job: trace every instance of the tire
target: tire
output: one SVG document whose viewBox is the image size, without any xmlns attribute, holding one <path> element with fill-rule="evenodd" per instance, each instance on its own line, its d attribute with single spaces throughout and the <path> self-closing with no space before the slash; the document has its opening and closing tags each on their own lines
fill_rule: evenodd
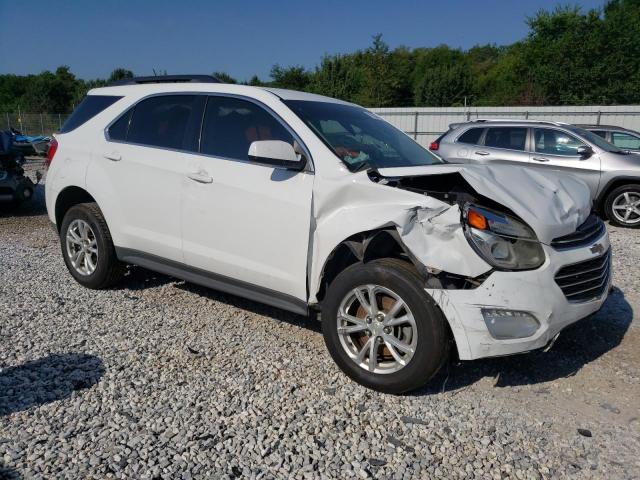
<svg viewBox="0 0 640 480">
<path fill-rule="evenodd" d="M 640 184 L 628 184 L 616 188 L 608 195 L 605 201 L 604 208 L 605 214 L 612 225 L 629 228 L 640 228 L 640 203 L 635 203 L 640 201 Z M 632 210 L 626 210 L 625 205 L 631 206 Z M 628 214 L 628 218 L 625 222 L 624 216 Z"/>
<path fill-rule="evenodd" d="M 387 258 L 352 265 L 339 274 L 328 288 L 322 311 L 322 329 L 325 343 L 333 359 L 345 374 L 361 385 L 385 393 L 399 394 L 424 386 L 438 371 L 449 357 L 450 338 L 445 318 L 440 309 L 422 287 L 423 281 L 412 265 L 399 259 Z M 371 297 L 371 290 L 367 290 L 367 286 L 375 286 L 373 295 L 384 319 L 380 322 L 370 321 L 367 317 L 367 312 L 355 291 L 361 287 L 367 303 Z M 388 340 L 392 335 L 403 344 L 405 349 L 410 342 L 413 346 L 413 353 L 393 347 L 394 352 L 401 355 L 405 364 L 398 363 Z M 370 352 L 359 364 L 358 348 L 364 346 L 360 351 L 370 349 L 374 337 L 382 342 L 374 347 L 376 360 L 372 365 Z M 387 321 L 396 318 L 412 318 L 415 326 L 408 323 L 392 327 L 380 327 Z M 395 316 L 391 314 L 397 298 L 401 299 L 408 309 L 402 309 Z M 362 329 L 362 317 L 370 329 L 360 332 L 345 334 L 345 330 Z M 346 312 L 352 320 L 338 320 L 339 312 Z M 354 315 L 359 323 L 352 324 Z"/>
<path fill-rule="evenodd" d="M 85 287 L 92 289 L 104 289 L 113 285 L 121 279 L 124 274 L 124 265 L 117 259 L 112 239 L 104 217 L 96 203 L 83 203 L 71 207 L 64 217 L 60 231 L 60 239 L 62 252 L 65 263 L 69 271 L 76 281 Z M 87 234 L 86 252 L 82 256 L 78 265 L 74 265 L 72 258 L 79 250 L 83 248 L 81 243 L 77 242 L 77 236 L 83 241 L 81 226 L 86 224 L 90 230 Z M 81 260 L 88 256 L 92 259 L 85 262 Z M 73 240 L 67 240 L 70 234 Z"/>
</svg>

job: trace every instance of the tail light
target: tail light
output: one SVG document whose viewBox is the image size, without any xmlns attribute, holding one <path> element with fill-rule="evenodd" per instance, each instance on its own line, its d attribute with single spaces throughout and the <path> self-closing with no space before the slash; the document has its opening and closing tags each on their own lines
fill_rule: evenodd
<svg viewBox="0 0 640 480">
<path fill-rule="evenodd" d="M 438 141 L 433 141 L 435 142 L 431 142 L 429 146 L 429 150 L 433 151 L 437 151 L 439 149 L 439 145 Z"/>
<path fill-rule="evenodd" d="M 46 161 L 46 168 L 49 168 L 53 160 L 53 159 L 58 147 L 58 143 L 56 139 L 52 138 L 49 143 L 48 145 Z"/>
</svg>

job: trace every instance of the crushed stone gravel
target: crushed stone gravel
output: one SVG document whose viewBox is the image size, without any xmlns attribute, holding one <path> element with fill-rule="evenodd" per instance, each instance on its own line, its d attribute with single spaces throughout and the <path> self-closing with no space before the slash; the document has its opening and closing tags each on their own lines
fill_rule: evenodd
<svg viewBox="0 0 640 480">
<path fill-rule="evenodd" d="M 382 395 L 359 386 L 342 374 L 328 356 L 317 321 L 179 281 L 139 268 L 131 268 L 123 283 L 108 291 L 93 291 L 80 287 L 66 271 L 55 234 L 48 224 L 40 186 L 33 201 L 15 210 L 0 212 L 0 478 L 128 478 L 151 479 L 242 478 L 569 478 L 638 478 L 640 474 L 640 339 L 638 321 L 640 282 L 640 231 L 609 227 L 614 248 L 614 290 L 601 312 L 565 330 L 549 352 L 447 365 L 426 389 L 403 396 Z"/>
</svg>

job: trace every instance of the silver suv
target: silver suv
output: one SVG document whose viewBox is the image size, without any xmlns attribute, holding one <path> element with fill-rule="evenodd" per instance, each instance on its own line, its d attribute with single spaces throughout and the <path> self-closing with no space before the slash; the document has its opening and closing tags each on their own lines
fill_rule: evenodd
<svg viewBox="0 0 640 480">
<path fill-rule="evenodd" d="M 449 130 L 430 145 L 430 149 L 445 160 L 452 163 L 503 163 L 530 166 L 536 168 L 550 169 L 577 175 L 586 182 L 591 190 L 595 208 L 615 225 L 636 228 L 640 227 L 640 155 L 617 147 L 596 134 L 574 125 L 557 122 L 530 120 L 478 120 L 470 122 L 451 124 Z"/>
<path fill-rule="evenodd" d="M 640 132 L 616 126 L 608 125 L 577 125 L 600 136 L 620 149 L 627 150 L 635 153 L 640 152 Z"/>
</svg>

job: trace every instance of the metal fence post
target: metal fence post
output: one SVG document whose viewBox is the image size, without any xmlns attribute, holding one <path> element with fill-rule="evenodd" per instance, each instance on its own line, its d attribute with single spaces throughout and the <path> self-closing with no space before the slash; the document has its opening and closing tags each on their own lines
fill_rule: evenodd
<svg viewBox="0 0 640 480">
<path fill-rule="evenodd" d="M 470 121 L 471 115 L 471 113 L 469 109 L 466 113 L 467 121 Z"/>
<path fill-rule="evenodd" d="M 61 130 L 61 114 L 58 114 L 58 120 L 59 126 L 58 130 Z"/>
<path fill-rule="evenodd" d="M 418 134 L 418 121 L 419 113 L 417 110 L 414 114 L 414 140 L 417 140 Z"/>
<path fill-rule="evenodd" d="M 526 111 L 525 114 L 525 119 L 528 119 L 529 117 L 529 111 Z"/>
<path fill-rule="evenodd" d="M 40 117 L 41 131 L 41 135 L 44 135 L 44 128 L 43 117 L 42 113 L 40 113 Z"/>
<path fill-rule="evenodd" d="M 597 125 L 600 125 L 601 117 L 601 113 L 603 113 L 599 110 L 597 113 Z"/>
<path fill-rule="evenodd" d="M 6 116 L 7 124 L 7 128 L 10 129 L 11 127 L 11 125 L 9 117 L 9 113 L 7 111 Z"/>
</svg>

